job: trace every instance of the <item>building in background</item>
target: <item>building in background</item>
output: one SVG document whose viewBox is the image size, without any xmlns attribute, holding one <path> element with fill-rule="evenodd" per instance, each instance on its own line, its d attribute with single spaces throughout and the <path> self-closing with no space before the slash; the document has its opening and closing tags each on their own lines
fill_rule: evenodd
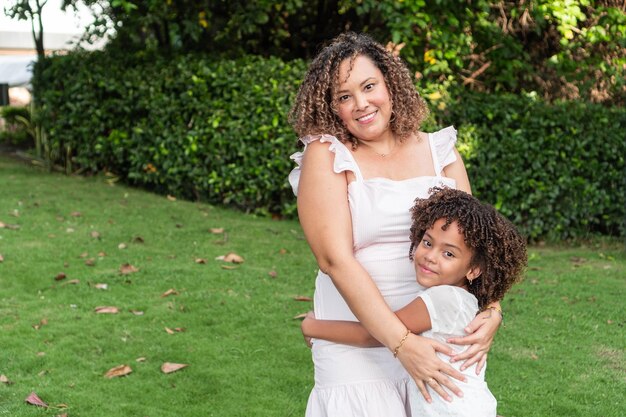
<svg viewBox="0 0 626 417">
<path fill-rule="evenodd" d="M 0 8 L 0 93 L 8 87 L 10 105 L 27 105 L 30 101 L 30 83 L 32 76 L 32 66 L 37 58 L 36 50 L 29 20 L 21 20 L 11 19 L 4 14 L 4 3 Z M 72 10 L 65 12 L 61 10 L 61 0 L 49 0 L 43 9 L 44 47 L 47 53 L 62 53 L 75 48 L 85 29 L 94 20 L 89 10 L 83 8 L 77 13 Z M 97 45 L 81 44 L 82 48 L 91 49 L 101 47 L 102 43 Z M 3 101 L 2 93 L 0 96 L 0 105 L 6 105 Z"/>
</svg>

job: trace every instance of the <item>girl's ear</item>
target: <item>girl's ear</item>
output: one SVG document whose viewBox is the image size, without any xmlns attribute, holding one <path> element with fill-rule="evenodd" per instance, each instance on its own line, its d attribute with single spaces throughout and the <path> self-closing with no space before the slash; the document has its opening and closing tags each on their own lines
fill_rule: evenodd
<svg viewBox="0 0 626 417">
<path fill-rule="evenodd" d="M 466 275 L 467 280 L 471 282 L 472 281 L 480 276 L 482 273 L 480 266 L 472 266 Z"/>
</svg>

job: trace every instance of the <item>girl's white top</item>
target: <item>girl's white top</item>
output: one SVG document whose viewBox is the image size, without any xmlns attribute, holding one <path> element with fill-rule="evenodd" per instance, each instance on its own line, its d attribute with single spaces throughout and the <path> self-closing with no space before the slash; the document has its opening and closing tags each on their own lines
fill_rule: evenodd
<svg viewBox="0 0 626 417">
<path fill-rule="evenodd" d="M 397 310 L 416 298 L 422 289 L 416 282 L 413 265 L 409 259 L 409 232 L 411 221 L 409 209 L 413 206 L 415 198 L 426 198 L 431 188 L 437 186 L 457 187 L 453 179 L 442 176 L 444 167 L 455 161 L 456 131 L 452 126 L 428 135 L 435 172 L 433 176 L 425 176 L 396 181 L 385 178 L 372 178 L 364 179 L 352 154 L 346 146 L 333 136 L 325 135 L 303 137 L 305 149 L 290 156 L 299 165 L 290 173 L 289 178 L 293 191 L 297 194 L 302 158 L 308 144 L 317 140 L 328 144 L 328 150 L 334 154 L 334 173 L 352 171 L 356 179 L 349 184 L 347 197 L 352 217 L 353 242 L 355 257 L 369 273 L 391 308 Z M 309 398 L 306 416 L 311 417 L 379 417 L 383 416 L 394 417 L 411 416 L 411 405 L 409 399 L 410 378 L 400 363 L 387 348 L 358 348 L 315 339 L 312 350 L 315 374 L 315 385 Z M 328 276 L 320 271 L 317 276 L 314 303 L 316 318 L 357 321 Z"/>
</svg>

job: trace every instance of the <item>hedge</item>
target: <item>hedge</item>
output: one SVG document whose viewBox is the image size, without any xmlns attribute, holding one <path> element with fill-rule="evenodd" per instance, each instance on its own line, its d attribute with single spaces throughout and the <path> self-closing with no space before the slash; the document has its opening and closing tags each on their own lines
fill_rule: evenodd
<svg viewBox="0 0 626 417">
<path fill-rule="evenodd" d="M 74 168 L 96 172 L 108 172 L 131 184 L 145 187 L 160 193 L 234 207 L 250 212 L 288 216 L 295 216 L 295 201 L 286 178 L 293 165 L 288 156 L 297 150 L 295 135 L 285 118 L 306 66 L 302 61 L 284 62 L 276 58 L 245 56 L 235 60 L 224 60 L 198 55 L 167 57 L 140 55 L 118 57 L 99 51 L 56 56 L 46 60 L 42 84 L 35 87 L 42 107 L 39 115 L 60 163 L 71 163 Z M 521 228 L 531 239 L 580 237 L 592 233 L 624 235 L 624 169 L 626 110 L 573 102 L 549 105 L 529 96 L 484 96 L 465 94 L 447 103 L 445 110 L 437 110 L 429 126 L 455 124 L 459 132 L 459 143 L 476 195 L 495 206 Z"/>
</svg>

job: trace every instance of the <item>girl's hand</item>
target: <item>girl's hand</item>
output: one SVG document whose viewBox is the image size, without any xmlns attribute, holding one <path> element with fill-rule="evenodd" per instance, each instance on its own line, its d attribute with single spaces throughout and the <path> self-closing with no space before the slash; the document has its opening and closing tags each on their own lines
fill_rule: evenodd
<svg viewBox="0 0 626 417">
<path fill-rule="evenodd" d="M 436 354 L 437 351 L 450 355 L 454 352 L 450 348 L 444 344 L 428 338 L 410 334 L 399 350 L 397 357 L 408 372 L 415 381 L 418 388 L 428 403 L 432 402 L 432 398 L 426 388 L 426 384 L 448 402 L 453 400 L 443 387 L 445 387 L 459 397 L 463 396 L 462 392 L 452 381 L 450 377 L 463 381 L 466 380 L 465 376 L 447 363 L 441 360 Z"/>
<path fill-rule="evenodd" d="M 316 320 L 315 317 L 314 311 L 308 311 L 306 315 L 301 324 L 301 331 L 303 335 L 306 344 L 310 349 L 312 346 L 312 339 L 308 334 L 308 328 L 311 324 L 312 322 Z"/>
<path fill-rule="evenodd" d="M 471 345 L 466 351 L 451 358 L 451 362 L 465 360 L 460 369 L 464 370 L 476 363 L 476 374 L 478 375 L 486 363 L 487 353 L 489 351 L 496 333 L 502 320 L 502 316 L 498 313 L 490 309 L 479 313 L 465 329 L 469 336 L 448 339 L 448 343 L 463 345 Z"/>
</svg>

